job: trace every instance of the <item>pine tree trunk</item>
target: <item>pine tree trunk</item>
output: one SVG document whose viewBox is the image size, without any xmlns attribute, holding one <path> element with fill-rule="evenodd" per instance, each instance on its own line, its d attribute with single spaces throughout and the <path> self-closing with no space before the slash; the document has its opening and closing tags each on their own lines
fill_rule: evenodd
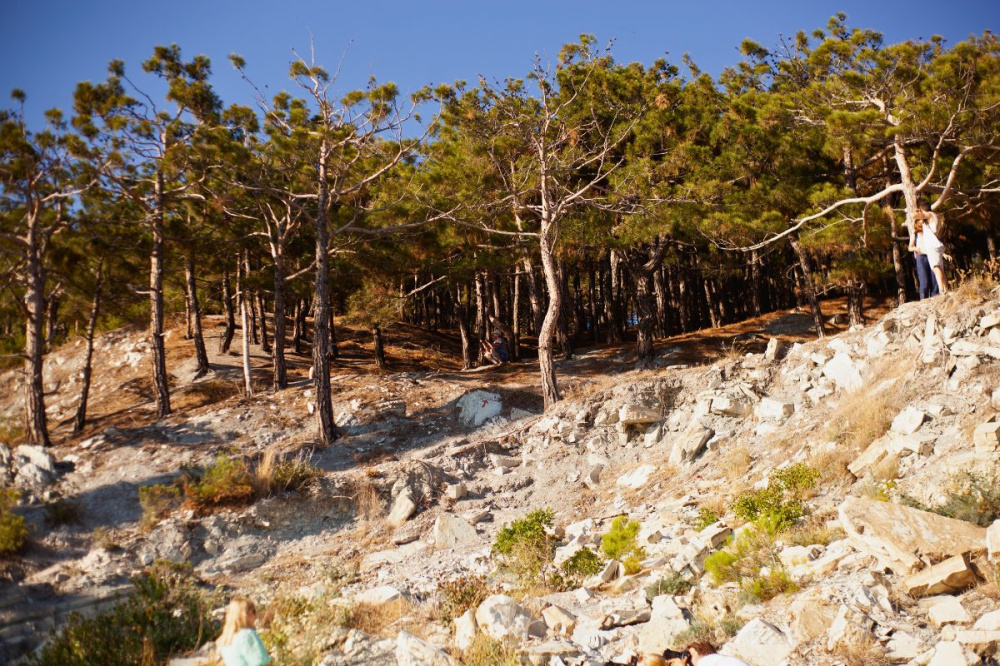
<svg viewBox="0 0 1000 666">
<path fill-rule="evenodd" d="M 605 308 L 608 314 L 609 325 L 608 330 L 608 344 L 620 344 L 624 339 L 623 319 L 624 315 L 621 299 L 621 254 L 616 250 L 612 249 L 609 253 L 609 279 L 608 288 L 605 300 Z"/>
<path fill-rule="evenodd" d="M 272 350 L 272 381 L 275 392 L 287 388 L 287 368 L 284 351 L 286 331 L 285 310 L 285 282 L 283 266 L 283 259 L 280 255 L 275 258 L 273 272 L 274 318 L 274 342 Z M 296 321 L 296 335 L 301 334 L 298 330 L 298 321 Z M 296 318 L 299 311 L 296 310 Z"/>
<path fill-rule="evenodd" d="M 993 262 L 997 261 L 998 257 L 997 245 L 994 236 L 987 229 L 986 239 L 988 254 L 990 261 Z"/>
<path fill-rule="evenodd" d="M 50 351 L 53 347 L 57 333 L 58 325 L 58 312 L 61 300 L 61 286 L 57 286 L 49 296 L 46 303 L 46 318 L 45 348 Z"/>
<path fill-rule="evenodd" d="M 241 299 L 241 315 L 242 333 L 241 337 L 242 347 L 242 365 L 244 380 L 245 397 L 253 397 L 252 372 L 250 356 L 250 348 L 251 342 L 249 334 L 252 317 L 250 310 L 250 305 L 252 301 L 248 294 L 244 293 Z"/>
<path fill-rule="evenodd" d="M 372 329 L 374 348 L 374 357 L 378 369 L 383 371 L 387 368 L 384 344 L 382 333 L 379 325 L 375 325 Z"/>
<path fill-rule="evenodd" d="M 189 314 L 188 319 L 190 330 L 190 339 L 194 340 L 197 362 L 196 379 L 207 373 L 210 369 L 201 323 L 200 306 L 198 299 L 195 278 L 194 256 L 193 251 L 189 251 L 185 259 L 185 282 L 187 294 L 186 303 Z"/>
<path fill-rule="evenodd" d="M 302 299 L 296 299 L 293 326 L 293 334 L 292 343 L 295 354 L 302 354 L 302 341 L 304 336 L 305 304 Z"/>
<path fill-rule="evenodd" d="M 163 173 L 158 171 L 155 182 L 155 194 L 156 208 L 152 217 L 152 246 L 150 260 L 150 321 L 149 342 L 152 353 L 153 381 L 158 418 L 163 418 L 171 413 L 170 399 L 163 332 L 164 316 L 163 289 L 164 239 L 164 226 Z"/>
<path fill-rule="evenodd" d="M 545 314 L 543 307 L 543 298 L 536 274 L 531 262 L 530 257 L 526 256 L 521 261 L 528 281 L 529 293 L 529 300 L 532 314 L 531 323 L 531 332 L 536 335 L 540 334 L 541 327 Z"/>
<path fill-rule="evenodd" d="M 257 308 L 259 315 L 259 325 L 261 336 L 261 345 L 263 353 L 271 353 L 272 351 L 268 335 L 266 323 L 266 309 L 265 298 L 261 292 L 257 290 L 256 295 Z"/>
<path fill-rule="evenodd" d="M 720 325 L 720 321 L 715 302 L 714 296 L 712 292 L 711 283 L 711 279 L 703 279 L 703 287 L 708 311 L 710 319 L 710 324 L 712 328 L 718 328 Z"/>
<path fill-rule="evenodd" d="M 520 360 L 520 346 L 521 324 L 520 318 L 521 302 L 521 276 L 519 272 L 515 270 L 513 277 L 513 286 L 511 327 L 513 338 L 511 341 L 512 347 L 512 359 L 516 361 Z"/>
<path fill-rule="evenodd" d="M 75 417 L 73 433 L 78 435 L 83 429 L 86 422 L 86 417 L 92 374 L 92 364 L 95 333 L 99 314 L 104 276 L 104 264 L 102 260 L 98 265 L 94 296 L 86 333 L 86 349 L 82 377 L 80 398 Z"/>
<path fill-rule="evenodd" d="M 316 273 L 314 301 L 313 370 L 316 393 L 316 414 L 319 438 L 324 445 L 330 445 L 339 438 L 333 416 L 330 374 L 331 363 L 330 354 L 330 298 L 328 257 L 329 247 L 328 210 L 327 157 L 327 141 L 321 141 L 318 165 L 318 191 L 316 217 L 316 243 L 315 247 Z"/>
<path fill-rule="evenodd" d="M 850 326 L 863 326 L 865 322 L 864 309 L 864 300 L 865 284 L 862 282 L 854 282 L 848 285 L 847 290 L 848 319 Z"/>
<path fill-rule="evenodd" d="M 808 255 L 798 239 L 797 234 L 791 234 L 790 243 L 797 256 L 800 268 L 802 272 L 806 298 L 809 304 L 817 336 L 821 338 L 825 338 L 824 319 L 820 305 L 817 297 L 811 264 Z"/>
<path fill-rule="evenodd" d="M 460 335 L 462 348 L 463 370 L 468 370 L 475 366 L 476 359 L 476 347 L 474 347 L 471 338 L 471 332 L 469 327 L 467 307 L 462 302 L 460 287 L 456 287 L 454 296 L 455 300 L 455 309 Z"/>
<path fill-rule="evenodd" d="M 539 338 L 538 351 L 543 401 L 546 411 L 561 399 L 557 383 L 554 361 L 554 346 L 557 328 L 562 306 L 562 286 L 553 248 L 555 235 L 552 223 L 543 213 L 540 237 L 541 256 L 543 273 L 548 291 L 548 303 L 542 323 L 539 329 Z"/>
<path fill-rule="evenodd" d="M 329 329 L 330 357 L 331 361 L 336 361 L 339 357 L 339 346 L 337 336 L 337 331 L 335 321 L 335 306 L 331 297 L 331 300 L 329 310 Z"/>
<path fill-rule="evenodd" d="M 36 445 L 47 446 L 51 445 L 47 428 L 47 417 L 45 409 L 43 376 L 44 360 L 44 346 L 43 331 L 45 312 L 44 288 L 47 276 L 41 257 L 40 241 L 36 223 L 29 221 L 27 239 L 26 291 L 25 296 L 26 318 L 25 363 L 25 428 L 29 443 Z"/>
<path fill-rule="evenodd" d="M 236 329 L 236 325 L 232 291 L 228 269 L 223 269 L 222 282 L 222 299 L 225 316 L 225 330 L 220 338 L 219 349 L 220 354 L 228 354 Z"/>
</svg>

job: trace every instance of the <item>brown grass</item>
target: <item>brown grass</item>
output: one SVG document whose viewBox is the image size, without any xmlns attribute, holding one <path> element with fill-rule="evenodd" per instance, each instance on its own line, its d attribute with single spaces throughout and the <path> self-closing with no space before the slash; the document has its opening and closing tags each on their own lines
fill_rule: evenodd
<svg viewBox="0 0 1000 666">
<path fill-rule="evenodd" d="M 367 476 L 355 481 L 353 490 L 355 509 L 358 516 L 367 521 L 374 521 L 385 517 L 386 501 L 371 477 Z"/>
<path fill-rule="evenodd" d="M 834 654 L 841 658 L 846 666 L 890 666 L 893 662 L 887 657 L 885 649 L 876 641 L 872 637 L 858 644 L 851 644 L 845 645 L 835 650 Z"/>
<path fill-rule="evenodd" d="M 397 625 L 410 610 L 410 604 L 404 598 L 396 601 L 384 604 L 376 604 L 360 603 L 350 607 L 344 607 L 344 614 L 340 620 L 341 626 L 360 630 L 367 634 L 386 637 L 398 633 Z"/>
<path fill-rule="evenodd" d="M 746 443 L 742 442 L 728 447 L 721 453 L 721 458 L 719 462 L 719 468 L 725 475 L 728 481 L 733 482 L 743 479 L 751 468 L 754 460 L 749 448 Z"/>
</svg>

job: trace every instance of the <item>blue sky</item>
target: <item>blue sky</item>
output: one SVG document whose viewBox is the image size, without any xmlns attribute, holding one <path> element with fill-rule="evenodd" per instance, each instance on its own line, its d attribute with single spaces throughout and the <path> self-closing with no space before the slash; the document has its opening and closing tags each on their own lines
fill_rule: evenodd
<svg viewBox="0 0 1000 666">
<path fill-rule="evenodd" d="M 245 56 L 251 77 L 271 93 L 290 88 L 286 73 L 294 49 L 308 55 L 312 33 L 318 61 L 332 71 L 344 59 L 337 90 L 346 91 L 363 85 L 369 75 L 396 82 L 405 93 L 431 83 L 522 75 L 530 69 L 535 53 L 553 59 L 562 44 L 576 40 L 581 33 L 595 34 L 602 43 L 614 37 L 616 60 L 649 63 L 665 55 L 679 65 L 682 53 L 689 53 L 703 70 L 715 74 L 738 60 L 737 45 L 746 37 L 772 47 L 780 36 L 821 27 L 837 10 L 848 13 L 849 25 L 877 29 L 891 42 L 940 34 L 953 44 L 973 33 L 1000 29 L 1000 0 L 878 0 L 829 2 L 818 0 L 662 0 L 658 2 L 630 0 L 548 0 L 492 2 L 481 0 L 382 1 L 288 0 L 284 3 L 249 0 L 0 0 L 0 104 L 7 106 L 11 89 L 18 87 L 28 92 L 28 119 L 37 126 L 45 109 L 56 106 L 70 113 L 73 87 L 80 80 L 102 81 L 110 58 L 124 59 L 128 71 L 141 81 L 140 64 L 157 44 L 179 43 L 186 58 L 201 52 L 212 59 L 216 89 L 225 102 L 251 103 L 251 92 L 230 67 L 226 56 L 233 51 Z"/>
</svg>

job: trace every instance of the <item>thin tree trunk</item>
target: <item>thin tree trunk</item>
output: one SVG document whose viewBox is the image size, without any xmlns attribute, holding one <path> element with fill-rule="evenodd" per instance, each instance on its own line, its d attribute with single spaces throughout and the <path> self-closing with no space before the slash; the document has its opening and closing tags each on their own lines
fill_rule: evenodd
<svg viewBox="0 0 1000 666">
<path fill-rule="evenodd" d="M 286 330 L 285 313 L 285 281 L 283 267 L 283 260 L 281 256 L 275 259 L 273 271 L 274 319 L 274 344 L 272 350 L 272 378 L 274 390 L 281 390 L 287 388 L 287 369 L 284 351 Z M 300 334 L 298 327 L 298 321 L 296 321 L 296 335 Z"/>
<path fill-rule="evenodd" d="M 250 310 L 250 305 L 252 301 L 248 294 L 244 293 L 241 299 L 241 315 L 242 333 L 241 337 L 242 345 L 242 366 L 244 378 L 245 397 L 249 397 L 253 396 L 253 392 L 250 355 L 250 348 L 251 342 L 249 334 L 252 317 Z"/>
<path fill-rule="evenodd" d="M 337 331 L 335 321 L 335 309 L 332 297 L 329 308 L 329 333 L 330 355 L 331 361 L 336 361 L 339 357 L 339 346 L 337 336 Z"/>
<path fill-rule="evenodd" d="M 235 333 L 236 325 L 232 291 L 230 281 L 229 273 L 227 269 L 223 269 L 222 282 L 222 297 L 226 326 L 222 336 L 220 338 L 219 351 L 222 355 L 228 353 Z"/>
<path fill-rule="evenodd" d="M 256 295 L 257 308 L 259 313 L 259 324 L 261 336 L 261 345 L 263 353 L 271 353 L 272 351 L 270 342 L 268 336 L 266 322 L 266 315 L 265 298 L 261 292 L 257 290 Z"/>
<path fill-rule="evenodd" d="M 522 260 L 524 271 L 528 281 L 529 293 L 529 300 L 532 314 L 531 323 L 531 331 L 537 336 L 540 332 L 542 323 L 545 316 L 545 312 L 543 308 L 543 298 L 535 271 L 529 256 L 524 256 Z"/>
<path fill-rule="evenodd" d="M 538 351 L 542 393 L 544 407 L 546 411 L 561 399 L 558 388 L 554 362 L 554 346 L 559 318 L 561 313 L 562 299 L 562 287 L 558 268 L 554 252 L 554 241 L 557 235 L 552 221 L 543 213 L 541 226 L 540 243 L 542 267 L 548 293 L 548 303 L 539 333 Z"/>
<path fill-rule="evenodd" d="M 521 323 L 520 319 L 521 301 L 521 278 L 520 273 L 515 270 L 513 277 L 512 318 L 511 325 L 513 338 L 511 341 L 511 351 L 513 360 L 516 361 L 520 360 L 520 345 Z"/>
<path fill-rule="evenodd" d="M 316 391 L 316 414 L 319 437 L 322 444 L 329 445 L 336 441 L 338 436 L 333 414 L 330 375 L 331 362 L 330 355 L 330 300 L 328 254 L 329 250 L 328 208 L 329 202 L 326 155 L 328 148 L 325 138 L 320 146 L 317 180 L 318 186 L 316 217 L 316 274 L 314 298 L 313 371 Z"/>
<path fill-rule="evenodd" d="M 806 299 L 808 300 L 818 338 L 825 338 L 824 319 L 815 288 L 812 268 L 808 255 L 798 239 L 798 234 L 791 234 L 790 243 L 798 258 L 799 266 L 802 272 Z"/>
<path fill-rule="evenodd" d="M 609 253 L 609 277 L 610 281 L 608 293 L 606 300 L 606 308 L 609 320 L 608 342 L 612 344 L 621 343 L 624 339 L 624 332 L 623 325 L 624 311 L 621 300 L 621 253 L 613 249 Z"/>
<path fill-rule="evenodd" d="M 200 306 L 198 299 L 195 278 L 194 253 L 190 250 L 185 259 L 185 282 L 187 294 L 186 302 L 187 306 L 190 335 L 189 339 L 193 339 L 195 345 L 197 368 L 195 375 L 196 379 L 207 373 L 210 369 L 201 323 Z"/>
<path fill-rule="evenodd" d="M 45 312 L 44 288 L 47 276 L 41 257 L 41 244 L 38 234 L 37 223 L 29 220 L 27 239 L 28 250 L 27 254 L 25 308 L 26 312 L 25 371 L 26 378 L 25 387 L 25 427 L 28 440 L 32 445 L 51 446 L 47 427 L 47 417 L 45 409 L 43 376 L 44 360 L 44 348 L 43 331 Z"/>
<path fill-rule="evenodd" d="M 295 354 L 302 354 L 302 342 L 304 335 L 305 312 L 306 308 L 303 299 L 296 299 L 295 310 L 293 325 L 293 334 L 292 343 Z"/>
<path fill-rule="evenodd" d="M 62 288 L 60 282 L 50 294 L 46 303 L 46 321 L 45 346 L 47 350 L 52 350 L 58 330 L 58 313 L 61 302 Z"/>
<path fill-rule="evenodd" d="M 458 323 L 462 347 L 463 370 L 471 369 L 475 365 L 477 353 L 478 342 L 473 346 L 468 320 L 468 308 L 462 303 L 461 291 L 460 287 L 456 287 L 454 296 L 455 300 L 455 307 Z"/>
<path fill-rule="evenodd" d="M 987 230 L 986 239 L 988 254 L 990 261 L 993 262 L 997 261 L 998 255 L 996 240 L 992 234 L 989 230 Z"/>
<path fill-rule="evenodd" d="M 150 322 L 149 341 L 152 352 L 153 376 L 154 389 L 158 418 L 163 418 L 171 413 L 170 398 L 165 355 L 165 347 L 163 335 L 164 310 L 163 297 L 164 229 L 164 208 L 163 191 L 164 185 L 162 172 L 157 171 L 155 183 L 155 195 L 156 207 L 152 220 L 152 247 L 150 261 Z"/>
<path fill-rule="evenodd" d="M 86 333 L 86 348 L 82 378 L 80 398 L 75 417 L 73 433 L 78 435 L 83 429 L 86 422 L 86 415 L 92 375 L 92 364 L 95 332 L 99 314 L 104 276 L 104 263 L 102 259 L 98 265 L 94 296 Z"/>
<path fill-rule="evenodd" d="M 387 366 L 383 338 L 380 326 L 376 324 L 372 329 L 374 348 L 374 355 L 376 364 L 379 370 L 386 370 Z"/>
</svg>

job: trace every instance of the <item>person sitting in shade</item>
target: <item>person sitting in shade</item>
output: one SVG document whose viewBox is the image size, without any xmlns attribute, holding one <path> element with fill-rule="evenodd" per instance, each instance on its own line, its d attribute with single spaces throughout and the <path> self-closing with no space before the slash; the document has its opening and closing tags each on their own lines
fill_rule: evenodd
<svg viewBox="0 0 1000 666">
<path fill-rule="evenodd" d="M 216 641 L 217 650 L 225 666 L 264 666 L 270 663 L 271 659 L 255 630 L 256 608 L 251 600 L 238 596 L 232 599 L 228 605 L 221 636 Z"/>
<path fill-rule="evenodd" d="M 510 357 L 508 345 L 507 341 L 500 330 L 494 331 L 492 340 L 482 340 L 482 346 L 486 360 L 490 361 L 493 365 L 500 365 L 509 361 Z"/>
</svg>

